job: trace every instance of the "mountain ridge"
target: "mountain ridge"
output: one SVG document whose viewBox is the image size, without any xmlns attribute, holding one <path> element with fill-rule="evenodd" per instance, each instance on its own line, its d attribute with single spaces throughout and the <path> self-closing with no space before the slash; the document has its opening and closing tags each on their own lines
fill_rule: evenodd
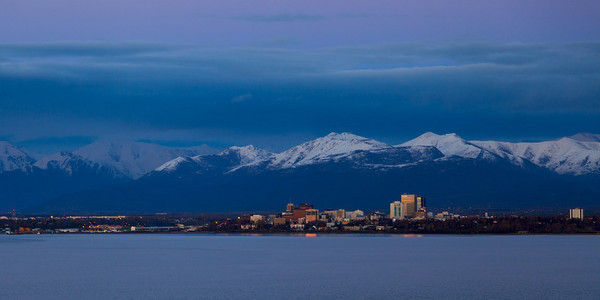
<svg viewBox="0 0 600 300">
<path fill-rule="evenodd" d="M 167 209 L 171 203 L 174 210 L 197 209 L 201 211 L 206 209 L 217 210 L 250 208 L 253 202 L 262 209 L 274 208 L 274 203 L 293 195 L 301 195 L 303 201 L 321 201 L 333 205 L 345 199 L 353 199 L 355 206 L 363 202 L 367 208 L 374 199 L 392 199 L 394 193 L 413 191 L 431 195 L 441 203 L 463 206 L 479 206 L 486 201 L 494 205 L 510 205 L 501 197 L 509 191 L 524 191 L 511 197 L 513 206 L 541 205 L 528 197 L 539 199 L 545 198 L 556 205 L 569 195 L 587 203 L 593 203 L 592 197 L 600 196 L 600 187 L 596 184 L 600 179 L 600 142 L 588 141 L 581 141 L 582 137 L 566 137 L 550 141 L 531 143 L 513 143 L 489 141 L 468 141 L 455 134 L 438 135 L 429 132 L 405 143 L 395 146 L 349 133 L 333 133 L 301 144 L 279 153 L 272 153 L 251 145 L 230 147 L 218 153 L 175 157 L 134 180 L 114 167 L 103 165 L 71 152 L 59 152 L 20 169 L 0 172 L 0 205 L 15 204 L 22 200 L 23 206 L 36 207 L 41 211 L 77 212 L 73 207 L 80 207 L 80 211 L 107 210 L 121 208 L 140 209 L 136 212 L 150 212 Z M 31 185 L 40 191 L 34 193 Z M 119 155 L 113 161 L 120 161 Z"/>
</svg>

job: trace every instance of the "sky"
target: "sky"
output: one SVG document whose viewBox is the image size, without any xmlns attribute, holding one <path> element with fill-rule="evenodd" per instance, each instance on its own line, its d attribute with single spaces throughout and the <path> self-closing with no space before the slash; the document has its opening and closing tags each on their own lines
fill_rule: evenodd
<svg viewBox="0 0 600 300">
<path fill-rule="evenodd" d="M 207 144 L 216 148 L 251 144 L 275 151 L 333 132 L 350 132 L 396 145 L 430 130 L 440 134 L 454 132 L 467 139 L 518 141 L 537 141 L 557 138 L 581 132 L 600 133 L 600 1 L 357 1 L 341 0 L 319 1 L 36 1 L 0 1 L 0 139 L 40 152 L 67 151 L 98 140 L 136 140 L 176 146 Z"/>
</svg>

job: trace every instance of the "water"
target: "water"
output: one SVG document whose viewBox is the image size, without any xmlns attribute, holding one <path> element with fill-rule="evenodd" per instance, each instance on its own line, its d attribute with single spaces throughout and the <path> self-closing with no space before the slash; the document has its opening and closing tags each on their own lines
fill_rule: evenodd
<svg viewBox="0 0 600 300">
<path fill-rule="evenodd" d="M 74 235 L 0 236 L 1 261 L 0 266 L 0 299 L 198 299 L 242 299 L 359 298 L 363 299 L 432 298 L 459 298 L 464 299 L 509 298 L 559 299 L 563 298 L 596 299 L 600 296 L 600 257 L 600 236 L 435 236 L 321 235 L 314 237 L 268 235 L 264 236 L 168 234 L 123 234 L 119 235 Z"/>
</svg>

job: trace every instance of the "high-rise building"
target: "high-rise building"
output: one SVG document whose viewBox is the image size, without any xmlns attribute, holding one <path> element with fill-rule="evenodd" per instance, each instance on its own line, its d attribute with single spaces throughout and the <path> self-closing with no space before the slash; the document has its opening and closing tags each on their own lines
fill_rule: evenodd
<svg viewBox="0 0 600 300">
<path fill-rule="evenodd" d="M 570 218 L 572 219 L 576 219 L 583 220 L 583 209 L 579 208 L 572 208 L 574 209 L 570 209 Z"/>
<path fill-rule="evenodd" d="M 426 206 L 425 199 L 425 197 L 419 196 L 417 196 L 416 199 L 416 211 L 420 211 L 422 210 L 424 211 Z"/>
<path fill-rule="evenodd" d="M 413 218 L 417 217 L 421 218 L 425 218 L 427 214 L 425 199 L 425 197 L 419 196 L 412 194 L 402 194 L 401 197 L 401 201 L 395 201 L 390 204 L 390 218 L 395 219 Z"/>
<path fill-rule="evenodd" d="M 401 219 L 402 217 L 402 202 L 400 201 L 395 201 L 391 203 L 390 204 L 390 219 Z"/>
<path fill-rule="evenodd" d="M 411 217 L 415 217 L 416 212 L 417 196 L 413 194 L 407 195 L 409 194 L 403 194 L 401 197 L 402 209 L 401 214 L 401 218 Z"/>
</svg>

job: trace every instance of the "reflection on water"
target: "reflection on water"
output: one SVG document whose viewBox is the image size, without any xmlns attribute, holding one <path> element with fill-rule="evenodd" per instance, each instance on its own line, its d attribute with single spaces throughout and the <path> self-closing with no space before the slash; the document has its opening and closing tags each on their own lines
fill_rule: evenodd
<svg viewBox="0 0 600 300">
<path fill-rule="evenodd" d="M 423 237 L 423 235 L 419 234 L 403 234 L 402 237 L 410 237 L 408 238 L 413 237 Z"/>
</svg>

